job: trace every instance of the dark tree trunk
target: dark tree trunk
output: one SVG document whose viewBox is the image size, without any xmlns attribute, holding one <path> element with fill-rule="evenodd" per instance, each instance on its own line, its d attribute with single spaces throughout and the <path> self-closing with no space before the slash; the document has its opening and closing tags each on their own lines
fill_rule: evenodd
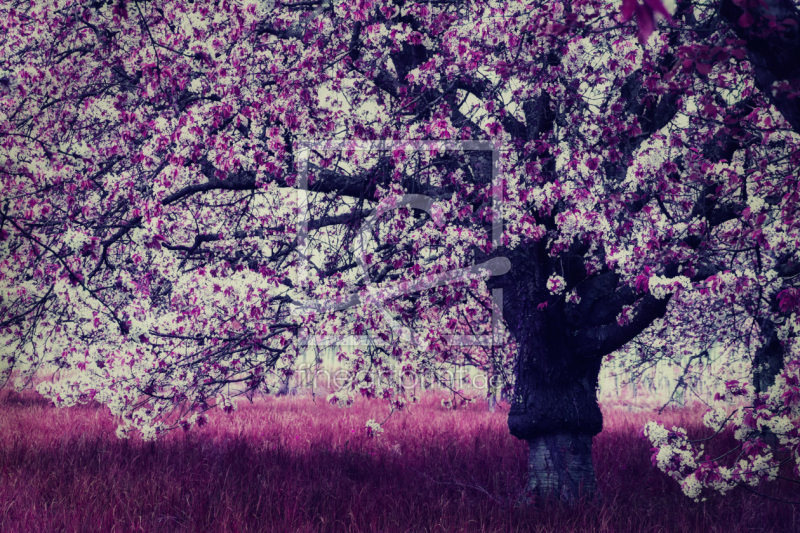
<svg viewBox="0 0 800 533">
<path fill-rule="evenodd" d="M 583 432 L 556 432 L 528 439 L 529 449 L 528 474 L 529 480 L 524 493 L 524 500 L 528 501 L 534 496 L 542 498 L 552 498 L 572 503 L 582 496 L 593 496 L 596 492 L 596 479 L 592 459 L 592 436 Z"/>
<path fill-rule="evenodd" d="M 512 434 L 518 438 L 529 439 L 561 432 L 579 432 L 592 436 L 602 431 L 602 416 L 596 397 L 596 390 L 602 358 L 595 357 L 584 359 L 562 352 L 555 347 L 549 346 L 548 331 L 536 331 L 535 323 L 539 317 L 535 317 L 531 328 L 530 336 L 522 342 L 517 339 L 519 347 L 517 375 L 514 400 L 509 415 L 509 427 Z"/>
<path fill-rule="evenodd" d="M 784 349 L 778 337 L 775 325 L 773 321 L 765 319 L 762 324 L 761 329 L 764 340 L 764 344 L 756 352 L 753 362 L 753 386 L 757 392 L 766 392 L 775 382 L 776 376 L 783 370 L 784 364 Z"/>
<path fill-rule="evenodd" d="M 666 311 L 668 299 L 658 300 L 650 295 L 636 296 L 612 271 L 586 276 L 582 261 L 577 254 L 560 257 L 561 270 L 569 285 L 576 286 L 580 303 L 567 304 L 564 297 L 551 294 L 546 288 L 546 279 L 553 270 L 544 245 L 540 243 L 529 247 L 519 247 L 511 254 L 512 270 L 506 275 L 495 279 L 504 290 L 503 315 L 518 347 L 514 392 L 508 423 L 511 434 L 529 444 L 528 482 L 522 502 L 527 502 L 531 497 L 554 498 L 570 502 L 582 496 L 591 496 L 598 490 L 592 460 L 592 437 L 602 431 L 603 420 L 596 393 L 602 358 L 625 344 Z M 616 318 L 624 305 L 635 305 L 636 314 L 629 324 L 618 324 Z"/>
<path fill-rule="evenodd" d="M 528 483 L 523 497 L 526 502 L 532 496 L 573 501 L 583 494 L 592 494 L 597 489 L 591 454 L 592 437 L 602 430 L 602 416 L 596 397 L 596 389 L 601 357 L 582 357 L 570 348 L 571 332 L 562 307 L 555 305 L 551 308 L 542 305 L 549 293 L 541 291 L 542 274 L 537 270 L 544 261 L 531 261 L 531 256 L 523 263 L 519 262 L 504 290 L 504 318 L 518 346 L 515 387 L 508 423 L 511 434 L 527 441 L 529 446 Z M 545 250 L 527 250 L 533 253 L 541 253 Z"/>
<path fill-rule="evenodd" d="M 513 328 L 519 348 L 515 392 L 508 422 L 511 434 L 529 443 L 529 480 L 524 497 L 554 498 L 572 502 L 581 495 L 592 495 L 597 488 L 591 453 L 592 437 L 602 430 L 602 415 L 597 401 L 596 390 L 601 359 L 597 357 L 583 359 L 567 351 L 560 334 L 566 333 L 555 324 L 550 324 L 546 313 L 537 309 L 525 315 Z"/>
<path fill-rule="evenodd" d="M 775 382 L 776 376 L 784 369 L 784 349 L 778 337 L 775 322 L 764 318 L 761 322 L 761 331 L 765 343 L 756 351 L 753 361 L 753 385 L 756 392 L 764 394 Z M 763 430 L 757 434 L 770 447 L 777 448 L 779 444 L 778 436 L 770 430 Z"/>
</svg>

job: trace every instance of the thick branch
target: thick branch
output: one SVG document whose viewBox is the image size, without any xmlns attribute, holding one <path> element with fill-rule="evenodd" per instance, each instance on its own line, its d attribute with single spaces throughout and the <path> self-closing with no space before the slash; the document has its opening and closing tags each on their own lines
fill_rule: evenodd
<svg viewBox="0 0 800 533">
<path fill-rule="evenodd" d="M 638 302 L 635 314 L 629 322 L 623 325 L 614 322 L 600 326 L 585 328 L 577 331 L 574 339 L 576 354 L 583 357 L 596 357 L 606 355 L 622 347 L 638 335 L 657 319 L 665 315 L 671 296 L 659 299 L 651 294 L 648 294 Z"/>
</svg>

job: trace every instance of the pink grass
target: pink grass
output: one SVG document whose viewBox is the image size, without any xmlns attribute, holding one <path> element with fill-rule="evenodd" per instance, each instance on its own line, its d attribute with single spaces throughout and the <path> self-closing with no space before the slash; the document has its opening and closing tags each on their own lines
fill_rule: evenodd
<svg viewBox="0 0 800 533">
<path fill-rule="evenodd" d="M 383 420 L 388 412 L 385 403 L 364 401 L 343 410 L 306 397 L 274 398 L 243 405 L 232 416 L 214 412 L 205 428 L 173 433 L 156 443 L 116 439 L 114 423 L 106 409 L 90 406 L 59 410 L 33 395 L 0 395 L 0 531 L 9 533 L 84 532 L 146 532 L 355 531 L 359 532 L 508 531 L 689 532 L 800 531 L 800 508 L 760 498 L 738 488 L 726 498 L 712 495 L 707 502 L 695 503 L 683 496 L 675 483 L 650 466 L 649 446 L 637 437 L 642 424 L 655 414 L 605 409 L 605 431 L 596 437 L 594 450 L 602 499 L 570 508 L 552 504 L 520 509 L 512 506 L 524 483 L 526 445 L 507 434 L 506 412 L 489 413 L 483 405 L 471 405 L 456 411 L 443 410 L 436 394 L 429 394 L 407 414 L 395 414 L 385 425 L 386 434 L 374 440 L 366 437 L 363 424 L 369 419 Z M 684 419 L 698 419 L 690 408 L 661 415 L 663 422 L 698 428 Z M 797 498 L 797 486 L 771 486 L 769 494 Z"/>
</svg>

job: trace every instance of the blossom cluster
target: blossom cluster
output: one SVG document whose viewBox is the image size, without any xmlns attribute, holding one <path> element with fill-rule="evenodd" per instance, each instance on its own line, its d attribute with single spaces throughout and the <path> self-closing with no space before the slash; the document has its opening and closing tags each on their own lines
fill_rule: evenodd
<svg viewBox="0 0 800 533">
<path fill-rule="evenodd" d="M 688 439 L 686 430 L 676 427 L 668 430 L 659 422 L 650 422 L 644 427 L 643 434 L 654 446 L 652 460 L 654 465 L 678 481 L 687 496 L 698 501 L 703 489 L 710 489 L 725 493 L 738 485 L 757 486 L 761 481 L 774 481 L 782 464 L 790 463 L 795 475 L 800 475 L 800 359 L 796 358 L 786 362 L 784 371 L 776 377 L 775 384 L 765 393 L 756 393 L 751 385 L 733 380 L 727 383 L 725 394 L 717 395 L 718 406 L 707 411 L 703 418 L 704 425 L 713 431 L 715 435 L 729 427 L 741 445 L 739 454 L 726 453 L 717 458 L 710 458 L 704 451 L 703 439 L 692 441 Z"/>
<path fill-rule="evenodd" d="M 375 437 L 379 437 L 384 431 L 380 424 L 375 421 L 375 420 L 371 419 L 366 422 L 365 427 L 367 436 L 371 438 Z"/>
</svg>

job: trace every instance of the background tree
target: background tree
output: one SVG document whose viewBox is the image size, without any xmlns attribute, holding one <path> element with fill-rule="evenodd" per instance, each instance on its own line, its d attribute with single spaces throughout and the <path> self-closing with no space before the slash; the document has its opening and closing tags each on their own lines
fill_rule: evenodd
<svg viewBox="0 0 800 533">
<path fill-rule="evenodd" d="M 595 392 L 602 359 L 646 333 L 659 341 L 661 357 L 715 343 L 751 339 L 761 391 L 780 372 L 769 408 L 788 422 L 779 428 L 786 453 L 798 459 L 796 382 L 791 381 L 797 353 L 797 105 L 797 8 L 790 0 L 693 3 L 681 0 L 670 17 L 660 2 L 606 1 L 409 2 L 385 0 L 256 3 L 219 1 L 85 2 L 54 0 L 1 4 L 0 166 L 3 206 L 0 212 L 3 372 L 30 376 L 45 363 L 65 370 L 61 378 L 38 388 L 62 406 L 95 398 L 121 417 L 120 435 L 139 429 L 148 438 L 177 425 L 203 424 L 202 412 L 215 405 L 234 409 L 229 390 L 273 390 L 305 349 L 307 335 L 365 334 L 381 340 L 339 358 L 351 372 L 349 382 L 330 401 L 348 404 L 354 395 L 379 396 L 401 409 L 406 401 L 398 373 L 442 372 L 442 365 L 467 363 L 514 372 L 514 399 L 509 418 L 510 433 L 530 443 L 530 494 L 571 499 L 595 488 L 590 442 L 603 426 Z M 447 334 L 489 334 L 495 289 L 502 289 L 503 334 L 514 339 L 492 349 L 449 342 Z M 491 141 L 495 151 L 394 142 L 388 152 L 363 143 L 382 140 Z M 302 140 L 358 140 L 334 149 Z M 443 275 L 454 270 L 464 275 L 442 285 Z M 699 470 L 686 462 L 681 477 Z"/>
</svg>

